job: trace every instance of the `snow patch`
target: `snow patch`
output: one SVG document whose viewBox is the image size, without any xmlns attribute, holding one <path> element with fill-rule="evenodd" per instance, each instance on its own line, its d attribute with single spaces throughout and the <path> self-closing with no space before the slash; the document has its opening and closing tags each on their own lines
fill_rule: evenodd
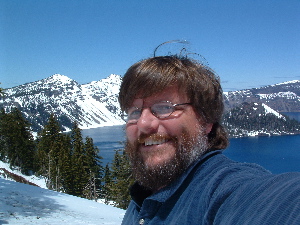
<svg viewBox="0 0 300 225">
<path fill-rule="evenodd" d="M 18 171 L 16 170 L 12 170 L 7 163 L 0 161 L 0 167 L 8 171 L 23 177 L 27 180 L 38 185 L 40 187 L 20 183 L 13 181 L 2 175 L 0 169 L 0 224 L 42 224 L 55 225 L 59 224 L 68 225 L 76 225 L 83 224 L 87 225 L 98 224 L 120 225 L 126 211 L 106 204 L 105 205 L 103 200 L 94 201 L 53 191 L 46 189 L 45 179 L 34 176 L 26 176 Z"/>
<path fill-rule="evenodd" d="M 117 225 L 121 224 L 125 211 L 111 206 L 98 203 L 94 201 L 48 190 L 34 186 L 18 183 L 0 178 L 0 224 L 42 224 L 55 225 L 59 224 L 70 225 L 81 225 L 104 224 Z"/>
<path fill-rule="evenodd" d="M 281 118 L 285 119 L 285 117 L 279 113 L 268 106 L 266 104 L 262 103 L 263 108 L 264 107 L 266 114 L 270 113 L 273 114 L 279 118 Z"/>
</svg>

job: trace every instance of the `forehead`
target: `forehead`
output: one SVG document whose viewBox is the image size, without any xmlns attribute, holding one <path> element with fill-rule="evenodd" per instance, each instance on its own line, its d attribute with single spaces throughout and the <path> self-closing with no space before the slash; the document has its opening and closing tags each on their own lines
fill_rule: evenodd
<svg viewBox="0 0 300 225">
<path fill-rule="evenodd" d="M 134 100 L 132 105 L 135 106 L 139 107 L 143 106 L 144 107 L 153 104 L 157 102 L 164 101 L 169 101 L 173 103 L 174 104 L 183 103 L 188 101 L 187 95 L 183 92 L 179 90 L 177 86 L 172 86 L 165 88 L 163 91 L 156 93 L 148 97 L 143 98 L 142 95 L 142 94 L 137 96 Z"/>
</svg>

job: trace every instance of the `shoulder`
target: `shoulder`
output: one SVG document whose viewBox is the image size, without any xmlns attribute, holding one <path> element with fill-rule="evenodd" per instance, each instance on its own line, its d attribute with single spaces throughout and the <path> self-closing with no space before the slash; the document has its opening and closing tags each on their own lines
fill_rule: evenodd
<svg viewBox="0 0 300 225">
<path fill-rule="evenodd" d="M 300 189 L 300 172 L 293 172 L 281 174 L 273 174 L 259 165 L 251 163 L 242 163 L 233 161 L 219 152 L 217 153 L 206 156 L 193 168 L 194 172 L 190 172 L 192 177 L 191 182 L 191 186 L 201 190 L 211 197 L 212 197 L 218 194 L 233 193 L 239 190 L 249 192 L 253 187 L 253 191 L 259 188 L 263 190 L 268 190 L 268 193 L 277 191 L 292 190 L 296 190 Z"/>
<path fill-rule="evenodd" d="M 216 192 L 212 199 L 212 203 L 217 203 L 211 205 L 214 218 L 220 222 L 227 221 L 227 224 L 243 224 L 247 221 L 252 221 L 252 224 L 300 224 L 300 173 L 285 173 L 287 174 L 273 175 L 273 174 L 260 177 L 255 177 L 244 182 L 230 191 L 226 191 Z"/>
<path fill-rule="evenodd" d="M 219 185 L 223 183 L 223 182 L 227 184 L 230 183 L 232 184 L 235 183 L 238 185 L 250 179 L 253 179 L 271 175 L 271 173 L 262 167 L 256 164 L 250 163 L 242 163 L 234 161 L 223 155 L 221 151 L 217 151 L 215 152 L 211 152 L 203 156 L 194 166 L 191 170 L 195 179 L 201 179 L 201 181 L 205 181 L 210 183 L 216 183 Z"/>
<path fill-rule="evenodd" d="M 207 207 L 207 220 L 212 219 L 222 224 L 244 224 L 246 220 L 251 221 L 255 224 L 265 223 L 267 220 L 270 224 L 297 224 L 300 219 L 300 173 L 296 172 L 292 173 L 278 174 L 273 174 L 256 164 L 243 163 L 235 162 L 229 159 L 222 154 L 217 154 L 209 158 L 202 163 L 195 173 L 196 179 L 192 186 L 198 185 L 198 191 Z M 281 220 L 281 223 L 276 222 Z"/>
</svg>

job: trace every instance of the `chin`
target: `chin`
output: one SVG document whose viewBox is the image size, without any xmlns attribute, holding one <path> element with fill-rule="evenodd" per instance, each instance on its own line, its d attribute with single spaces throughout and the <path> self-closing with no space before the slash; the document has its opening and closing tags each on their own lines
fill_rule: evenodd
<svg viewBox="0 0 300 225">
<path fill-rule="evenodd" d="M 147 169 L 150 169 L 159 168 L 167 164 L 171 163 L 171 162 L 174 157 L 170 158 L 166 158 L 168 159 L 164 158 L 163 159 L 161 158 L 156 158 L 152 159 L 152 158 L 144 160 L 144 164 Z"/>
<path fill-rule="evenodd" d="M 150 169 L 151 168 L 159 167 L 167 164 L 172 162 L 172 161 L 175 157 L 175 149 L 173 148 L 164 148 L 162 149 L 158 149 L 150 151 L 145 151 L 141 152 L 141 153 L 143 160 L 145 166 Z"/>
</svg>

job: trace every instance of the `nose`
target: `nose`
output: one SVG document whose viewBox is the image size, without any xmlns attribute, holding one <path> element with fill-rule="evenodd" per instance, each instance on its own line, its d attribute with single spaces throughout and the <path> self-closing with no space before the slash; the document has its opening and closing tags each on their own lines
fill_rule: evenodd
<svg viewBox="0 0 300 225">
<path fill-rule="evenodd" d="M 144 108 L 140 117 L 137 123 L 138 128 L 141 133 L 148 134 L 156 133 L 158 131 L 159 123 L 159 119 L 152 114 L 149 108 Z"/>
</svg>

